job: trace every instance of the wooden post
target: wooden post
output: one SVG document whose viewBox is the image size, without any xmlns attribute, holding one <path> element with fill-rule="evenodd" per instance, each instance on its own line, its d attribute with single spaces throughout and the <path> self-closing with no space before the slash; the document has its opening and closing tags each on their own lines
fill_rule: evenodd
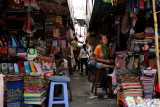
<svg viewBox="0 0 160 107">
<path fill-rule="evenodd" d="M 159 50 L 158 37 L 158 29 L 157 16 L 156 11 L 155 0 L 152 0 L 153 8 L 154 21 L 155 35 L 155 42 L 156 52 L 157 66 L 158 75 L 159 87 L 160 85 L 160 71 L 159 58 Z"/>
</svg>

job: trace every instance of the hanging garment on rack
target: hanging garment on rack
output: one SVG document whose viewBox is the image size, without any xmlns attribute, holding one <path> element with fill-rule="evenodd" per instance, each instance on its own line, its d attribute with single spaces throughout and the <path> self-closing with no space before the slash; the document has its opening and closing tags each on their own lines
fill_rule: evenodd
<svg viewBox="0 0 160 107">
<path fill-rule="evenodd" d="M 32 11 L 29 10 L 26 15 L 26 17 L 23 28 L 24 32 L 28 33 L 32 33 L 36 32 L 36 28 L 34 22 L 33 15 Z"/>
<path fill-rule="evenodd" d="M 56 30 L 57 29 L 53 28 L 53 37 L 56 37 Z"/>
<path fill-rule="evenodd" d="M 126 69 L 126 56 L 125 55 L 121 57 L 117 57 L 116 60 L 116 68 L 122 69 Z"/>
<path fill-rule="evenodd" d="M 127 69 L 133 69 L 134 61 L 134 57 L 130 57 L 129 60 L 128 64 L 127 65 Z"/>
<path fill-rule="evenodd" d="M 59 38 L 59 29 L 56 29 L 56 37 Z"/>
<path fill-rule="evenodd" d="M 124 17 L 122 27 L 122 33 L 125 34 L 129 31 L 129 11 L 127 11 Z"/>
<path fill-rule="evenodd" d="M 139 0 L 139 7 L 140 9 L 144 9 L 144 0 Z"/>
<path fill-rule="evenodd" d="M 0 74 L 0 87 L 1 85 L 0 90 L 0 103 L 1 107 L 3 107 L 3 99 L 4 91 L 4 87 L 3 74 Z"/>
</svg>

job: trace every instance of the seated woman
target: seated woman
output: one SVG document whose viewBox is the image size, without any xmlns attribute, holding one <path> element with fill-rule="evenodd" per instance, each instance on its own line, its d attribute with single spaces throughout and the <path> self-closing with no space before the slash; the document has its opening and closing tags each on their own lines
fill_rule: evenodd
<svg viewBox="0 0 160 107">
<path fill-rule="evenodd" d="M 55 57 L 56 67 L 58 69 L 56 69 L 59 73 L 59 75 L 65 75 L 69 76 L 69 74 L 67 73 L 69 73 L 68 69 L 69 71 L 68 65 L 68 61 L 65 59 L 63 57 L 61 53 L 57 53 L 53 56 Z M 62 72 L 59 72 L 60 71 Z"/>
<path fill-rule="evenodd" d="M 107 84 L 108 74 L 110 74 L 110 68 L 114 68 L 114 66 L 110 64 L 114 63 L 114 60 L 110 59 L 112 58 L 112 52 L 110 48 L 109 47 L 108 43 L 108 39 L 106 35 L 102 34 L 101 36 L 100 34 L 100 45 L 97 46 L 94 52 L 95 57 L 95 61 L 90 62 L 90 66 L 93 68 L 95 67 L 103 70 L 104 72 L 103 78 L 102 78 L 100 82 L 100 86 L 101 86 L 103 91 L 106 91 L 106 95 L 103 97 L 108 98 L 108 95 L 106 89 Z"/>
</svg>

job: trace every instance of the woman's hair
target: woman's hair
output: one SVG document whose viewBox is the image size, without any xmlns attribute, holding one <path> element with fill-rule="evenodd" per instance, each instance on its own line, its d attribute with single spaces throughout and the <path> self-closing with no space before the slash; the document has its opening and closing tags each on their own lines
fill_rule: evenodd
<svg viewBox="0 0 160 107">
<path fill-rule="evenodd" d="M 59 52 L 54 55 L 55 59 L 59 59 L 64 57 L 63 56 L 62 53 Z"/>
<path fill-rule="evenodd" d="M 86 52 L 86 44 L 83 44 L 83 47 Z"/>
<path fill-rule="evenodd" d="M 107 40 L 109 35 L 105 34 L 101 34 L 99 37 L 99 40 L 102 40 L 102 37 L 105 36 L 107 37 Z"/>
<path fill-rule="evenodd" d="M 99 40 L 102 41 L 102 37 L 105 36 L 106 36 L 107 40 L 108 38 L 108 44 L 110 40 L 109 39 L 109 35 L 107 34 L 102 34 L 99 36 Z"/>
</svg>

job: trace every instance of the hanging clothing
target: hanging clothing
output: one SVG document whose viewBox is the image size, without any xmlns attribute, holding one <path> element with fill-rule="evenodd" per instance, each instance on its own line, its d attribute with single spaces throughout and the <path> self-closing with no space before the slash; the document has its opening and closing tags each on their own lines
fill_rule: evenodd
<svg viewBox="0 0 160 107">
<path fill-rule="evenodd" d="M 4 91 L 4 87 L 3 74 L 0 74 L 0 87 L 1 85 L 0 90 L 0 103 L 1 107 L 3 107 L 3 99 Z"/>
<path fill-rule="evenodd" d="M 23 28 L 24 32 L 29 33 L 31 33 L 36 32 L 36 28 L 34 22 L 33 15 L 32 11 L 28 11 L 28 14 L 27 12 L 26 17 Z"/>
</svg>

